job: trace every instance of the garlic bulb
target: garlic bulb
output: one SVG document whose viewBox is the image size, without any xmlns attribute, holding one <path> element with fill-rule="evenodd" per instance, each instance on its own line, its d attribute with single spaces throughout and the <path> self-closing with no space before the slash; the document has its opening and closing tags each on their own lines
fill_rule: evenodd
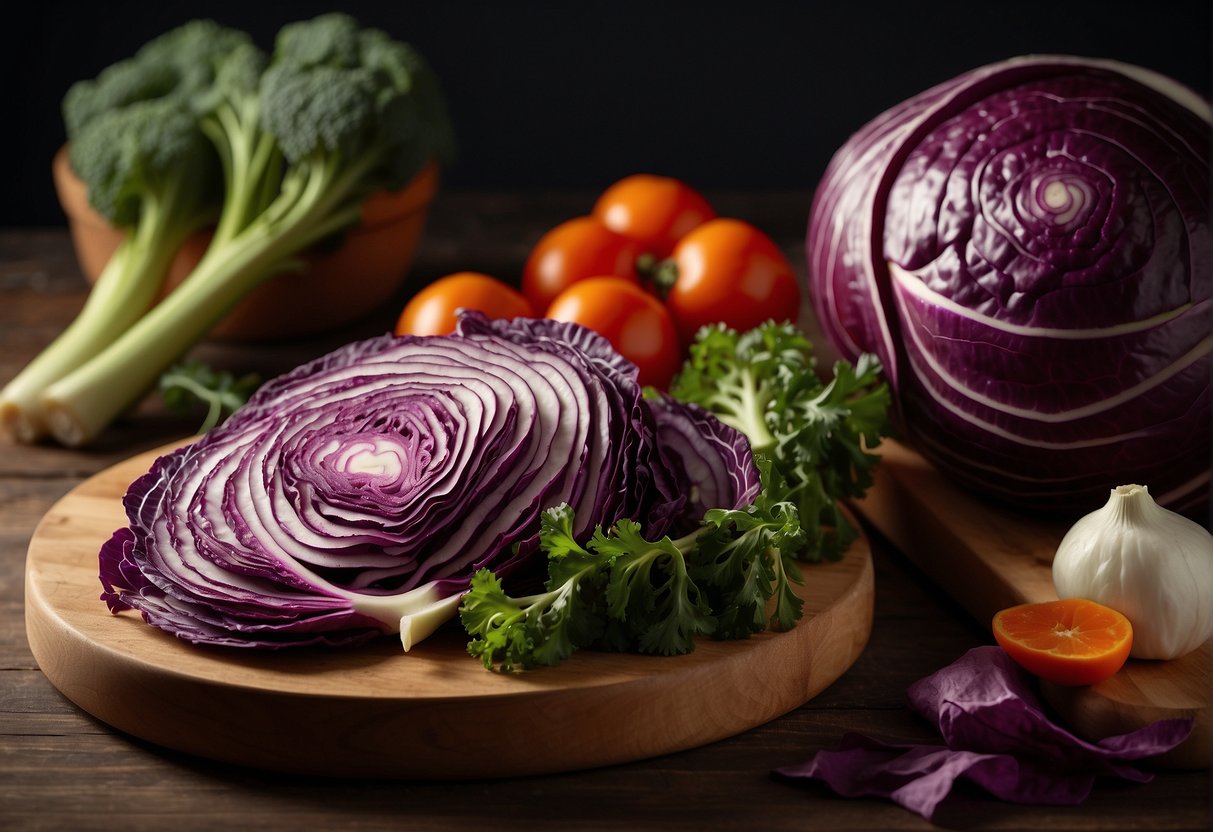
<svg viewBox="0 0 1213 832">
<path fill-rule="evenodd" d="M 1082 597 L 1120 611 L 1133 625 L 1132 657 L 1146 659 L 1172 659 L 1196 649 L 1213 635 L 1213 535 L 1199 524 L 1157 505 L 1144 485 L 1122 485 L 1112 490 L 1106 505 L 1078 520 L 1063 538 L 1053 560 L 1053 583 L 1059 598 Z"/>
</svg>

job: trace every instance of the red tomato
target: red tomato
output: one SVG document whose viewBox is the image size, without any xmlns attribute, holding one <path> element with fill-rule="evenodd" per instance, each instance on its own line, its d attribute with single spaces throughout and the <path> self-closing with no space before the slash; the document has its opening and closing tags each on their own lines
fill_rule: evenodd
<svg viewBox="0 0 1213 832">
<path fill-rule="evenodd" d="M 637 281 L 635 262 L 641 251 L 637 243 L 609 229 L 595 218 L 587 216 L 569 220 L 553 228 L 540 239 L 530 253 L 523 272 L 522 291 L 538 311 L 545 309 L 560 293 L 579 280 L 591 277 L 608 275 Z"/>
<path fill-rule="evenodd" d="M 638 242 L 643 250 L 660 258 L 668 256 L 681 238 L 700 225 L 716 217 L 716 213 L 704 197 L 688 185 L 674 178 L 637 173 L 616 182 L 603 192 L 594 206 L 593 215 L 613 230 Z"/>
<path fill-rule="evenodd" d="M 740 220 L 719 218 L 701 225 L 681 240 L 671 256 L 676 268 L 676 278 L 665 299 L 683 340 L 689 344 L 700 326 L 720 322 L 739 331 L 748 330 L 770 319 L 794 322 L 798 319 L 801 299 L 799 283 L 788 260 L 770 238 L 753 226 Z"/>
<path fill-rule="evenodd" d="M 534 317 L 535 313 L 530 303 L 520 292 L 504 282 L 485 274 L 474 272 L 458 272 L 438 279 L 421 290 L 405 305 L 394 330 L 396 335 L 445 335 L 454 332 L 457 321 L 456 311 L 461 308 L 479 311 L 491 318 Z"/>
<path fill-rule="evenodd" d="M 661 302 L 634 282 L 614 277 L 596 277 L 577 282 L 560 294 L 546 311 L 545 317 L 555 320 L 574 322 L 594 330 L 606 338 L 618 352 L 638 366 L 640 384 L 665 389 L 681 364 L 681 347 L 672 318 Z"/>
</svg>

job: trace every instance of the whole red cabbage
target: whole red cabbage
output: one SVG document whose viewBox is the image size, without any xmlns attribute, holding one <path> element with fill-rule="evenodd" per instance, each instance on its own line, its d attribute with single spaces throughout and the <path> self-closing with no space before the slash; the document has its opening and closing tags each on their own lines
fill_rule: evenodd
<svg viewBox="0 0 1213 832">
<path fill-rule="evenodd" d="M 380 337 L 351 344 L 267 383 L 229 420 L 196 442 L 161 457 L 130 488 L 124 499 L 129 525 L 118 530 L 99 552 L 103 598 L 113 611 L 138 609 L 148 622 L 191 642 L 246 647 L 358 644 L 381 633 L 400 631 L 406 648 L 451 614 L 475 570 L 486 566 L 502 577 L 524 566 L 537 551 L 540 512 L 564 502 L 573 507 L 579 536 L 624 517 L 639 521 L 650 536 L 682 531 L 700 520 L 704 505 L 737 508 L 753 501 L 761 484 L 745 437 L 707 414 L 669 402 L 650 402 L 642 396 L 636 369 L 599 336 L 577 325 L 526 319 L 500 322 L 470 312 L 454 337 Z M 701 471 L 702 485 L 687 476 Z"/>
<path fill-rule="evenodd" d="M 1213 247 L 1210 235 L 1210 115 L 1207 103 L 1172 81 L 1136 66 L 1073 57 L 1032 56 L 984 66 L 907 100 L 865 125 L 835 154 L 814 197 L 806 242 L 811 295 L 824 333 L 844 358 L 874 352 L 884 364 L 905 436 L 928 458 L 962 484 L 1014 505 L 1070 511 L 1095 509 L 1117 483 L 1142 482 L 1175 510 L 1200 510 L 1208 500 L 1213 339 Z"/>
</svg>

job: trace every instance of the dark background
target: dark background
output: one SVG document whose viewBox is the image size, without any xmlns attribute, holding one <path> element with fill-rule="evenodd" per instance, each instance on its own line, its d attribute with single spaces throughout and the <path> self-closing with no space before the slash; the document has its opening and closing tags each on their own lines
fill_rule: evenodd
<svg viewBox="0 0 1213 832">
<path fill-rule="evenodd" d="M 865 121 L 902 99 L 978 65 L 1024 53 L 1057 52 L 1120 59 L 1158 70 L 1210 95 L 1210 2 L 1051 1 L 1047 2 L 772 2 L 538 2 L 80 2 L 36 1 L 1 14 L 0 45 L 5 122 L 0 139 L 6 165 L 0 200 L 0 225 L 55 225 L 62 222 L 49 177 L 50 158 L 63 139 L 58 103 L 72 80 L 91 76 L 173 25 L 202 15 L 247 30 L 267 49 L 279 24 L 340 8 L 411 43 L 430 59 L 443 82 L 460 138 L 460 160 L 445 176 L 446 187 L 460 189 L 597 189 L 628 173 L 646 171 L 681 176 L 703 189 L 812 189 L 834 150 Z"/>
</svg>

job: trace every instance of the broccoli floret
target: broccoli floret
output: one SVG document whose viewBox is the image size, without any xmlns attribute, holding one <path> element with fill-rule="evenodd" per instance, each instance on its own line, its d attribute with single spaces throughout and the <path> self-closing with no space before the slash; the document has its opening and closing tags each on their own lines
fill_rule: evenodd
<svg viewBox="0 0 1213 832">
<path fill-rule="evenodd" d="M 362 65 L 362 30 L 357 20 L 346 14 L 336 12 L 317 16 L 310 20 L 285 24 L 279 31 L 275 40 L 274 53 L 277 62 L 288 62 L 303 68 L 326 66 L 341 68 L 352 68 Z"/>
<path fill-rule="evenodd" d="M 315 162 L 317 156 L 340 154 L 342 166 L 363 170 L 369 187 L 393 189 L 402 186 L 431 158 L 449 159 L 453 151 L 453 133 L 435 77 L 423 58 L 411 47 L 376 29 L 358 30 L 352 19 L 342 14 L 331 14 L 283 28 L 271 65 L 263 77 L 261 89 L 265 129 L 277 139 L 288 159 L 298 168 Z"/>
<path fill-rule="evenodd" d="M 105 67 L 96 78 L 77 81 L 66 93 L 61 107 L 68 139 L 74 142 L 80 131 L 97 116 L 123 109 L 133 103 L 169 98 L 183 100 L 204 91 L 213 84 L 217 68 L 223 66 L 229 53 L 243 43 L 252 43 L 246 33 L 206 20 L 196 20 L 182 25 L 148 42 L 133 56 Z"/>
<path fill-rule="evenodd" d="M 218 204 L 217 158 L 190 111 L 179 102 L 168 98 L 136 102 L 121 109 L 103 112 L 83 128 L 69 146 L 70 166 L 86 185 L 91 206 L 118 227 L 133 228 L 143 220 L 153 222 L 152 213 L 176 212 L 182 215 L 182 224 L 189 231 L 211 216 Z"/>
<path fill-rule="evenodd" d="M 263 73 L 263 59 L 248 47 L 234 48 L 218 68 L 213 85 L 188 97 L 225 170 L 226 194 L 215 237 L 197 267 L 183 283 L 96 358 L 48 388 L 40 399 L 54 436 L 69 446 L 87 442 L 154 384 L 160 373 L 207 333 L 237 301 L 269 277 L 296 267 L 298 255 L 315 244 L 341 234 L 359 222 L 362 202 L 375 191 L 400 189 L 431 160 L 449 160 L 453 150 L 453 133 L 436 79 L 420 54 L 378 30 L 362 29 L 347 15 L 331 14 L 283 27 Z"/>
<path fill-rule="evenodd" d="M 61 106 L 68 140 L 73 142 L 84 127 L 100 114 L 121 110 L 134 102 L 147 101 L 169 96 L 178 87 L 179 75 L 173 66 L 154 63 L 150 64 L 131 59 L 106 67 L 97 78 L 78 82 L 69 87 Z"/>
<path fill-rule="evenodd" d="M 277 139 L 286 158 L 296 167 L 309 162 L 315 164 L 322 156 L 339 154 L 346 159 L 354 159 L 371 140 L 371 132 L 376 125 L 375 77 L 364 69 L 342 69 L 325 66 L 302 68 L 292 64 L 277 64 L 266 72 L 262 85 L 265 129 Z"/>
<path fill-rule="evenodd" d="M 172 66 L 180 73 L 180 87 L 183 92 L 189 94 L 212 85 L 217 69 L 225 63 L 229 54 L 243 45 L 252 43 L 251 37 L 244 31 L 223 25 L 208 19 L 196 19 L 183 24 L 144 44 L 136 53 L 133 60 Z"/>
<path fill-rule="evenodd" d="M 220 199 L 218 158 L 189 106 L 189 99 L 213 72 L 204 73 L 188 60 L 236 39 L 219 37 L 215 27 L 190 26 L 168 33 L 145 47 L 137 56 L 105 69 L 97 78 L 75 84 L 64 97 L 63 110 L 69 134 L 69 163 L 86 186 L 90 204 L 113 224 L 128 233 L 97 279 L 82 311 L 63 333 L 0 392 L 0 420 L 25 442 L 35 440 L 48 429 L 38 400 L 45 388 L 82 365 L 117 338 L 147 311 L 161 291 L 170 263 L 185 239 L 218 216 Z M 221 58 L 210 51 L 212 66 Z"/>
</svg>

